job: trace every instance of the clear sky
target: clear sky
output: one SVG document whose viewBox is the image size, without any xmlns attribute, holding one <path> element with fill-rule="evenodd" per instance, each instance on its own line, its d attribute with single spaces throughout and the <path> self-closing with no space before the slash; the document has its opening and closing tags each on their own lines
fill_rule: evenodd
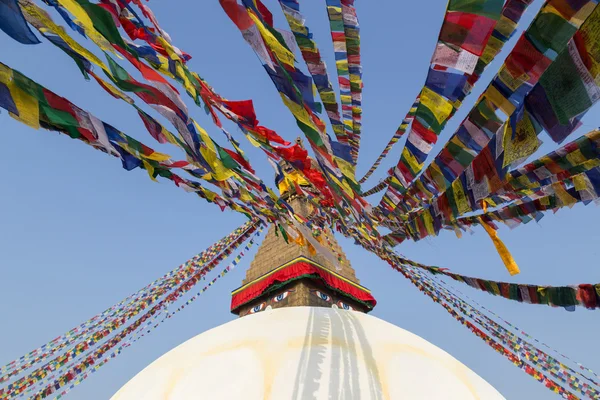
<svg viewBox="0 0 600 400">
<path fill-rule="evenodd" d="M 17 122 L 3 112 L 0 116 L 1 171 L 0 200 L 0 359 L 2 365 L 57 336 L 129 295 L 199 252 L 244 222 L 246 217 L 210 205 L 164 181 L 153 183 L 143 170 L 123 171 L 119 161 L 66 136 L 43 130 L 35 131 Z M 498 232 L 521 267 L 521 275 L 509 277 L 488 237 L 479 226 L 459 240 L 450 232 L 416 243 L 405 243 L 397 250 L 419 262 L 447 267 L 457 272 L 497 280 L 553 285 L 600 282 L 598 270 L 598 207 L 579 205 L 545 217 L 539 224 L 533 223 L 510 230 L 504 226 Z M 363 138 L 357 175 L 365 173 L 396 129 L 423 84 L 447 1 L 361 1 L 357 5 L 361 27 L 364 74 Z M 215 0 L 153 0 L 150 4 L 164 29 L 170 33 L 176 45 L 193 56 L 189 64 L 223 96 L 230 99 L 253 99 L 260 122 L 290 140 L 301 134 L 255 56 Z M 371 289 L 379 303 L 372 314 L 408 330 L 441 347 L 481 375 L 509 399 L 549 399 L 556 396 L 483 343 L 387 265 L 343 237 L 339 239 L 363 284 Z M 119 356 L 71 393 L 70 399 L 105 400 L 150 362 L 185 340 L 235 318 L 229 313 L 230 291 L 239 286 L 253 253 L 249 254 L 238 268 L 212 287 L 197 302 Z M 175 156 L 181 155 L 171 147 L 158 144 L 149 136 L 133 109 L 109 96 L 94 82 L 85 82 L 72 60 L 49 43 L 26 47 L 0 33 L 0 60 L 151 147 Z M 600 321 L 594 312 L 583 309 L 570 313 L 562 309 L 516 303 L 462 286 L 458 288 L 548 345 L 600 372 L 597 342 Z M 302 2 L 310 26 L 330 67 L 334 65 L 324 0 Z M 439 139 L 443 143 L 452 134 L 500 64 L 494 63 Z M 261 154 L 251 147 L 233 126 L 228 126 L 242 143 L 260 175 L 272 185 L 272 171 Z M 192 116 L 223 144 L 221 134 L 201 110 L 188 101 Z M 365 187 L 371 187 L 400 156 L 399 146 Z M 584 120 L 585 125 L 571 139 L 600 125 L 596 108 Z M 527 26 L 542 2 L 537 0 L 525 16 L 522 27 Z M 264 1 L 275 12 L 278 26 L 283 27 L 281 13 L 275 0 Z M 545 153 L 557 146 L 543 133 Z M 514 44 L 514 38 L 500 55 L 502 60 Z"/>
</svg>

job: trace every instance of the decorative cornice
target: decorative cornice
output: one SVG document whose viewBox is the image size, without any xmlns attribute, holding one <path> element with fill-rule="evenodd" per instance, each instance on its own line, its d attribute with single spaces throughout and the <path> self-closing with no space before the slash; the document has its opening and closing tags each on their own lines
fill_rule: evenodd
<svg viewBox="0 0 600 400">
<path fill-rule="evenodd" d="M 232 296 L 259 282 L 262 280 L 286 267 L 299 262 L 305 262 L 310 264 L 323 270 L 328 273 L 361 290 L 370 294 L 372 292 L 365 287 L 348 279 L 325 267 L 318 263 L 303 256 L 300 256 L 268 272 L 240 287 L 232 291 Z"/>
</svg>

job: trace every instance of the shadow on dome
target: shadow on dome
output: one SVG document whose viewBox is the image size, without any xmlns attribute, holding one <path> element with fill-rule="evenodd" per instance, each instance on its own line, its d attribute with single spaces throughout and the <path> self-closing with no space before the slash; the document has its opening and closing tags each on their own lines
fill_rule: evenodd
<svg viewBox="0 0 600 400">
<path fill-rule="evenodd" d="M 328 387 L 329 394 L 327 398 L 333 400 L 344 400 L 358 398 L 362 394 L 369 394 L 368 399 L 379 400 L 384 399 L 379 371 L 369 342 L 359 321 L 352 311 L 339 311 L 322 315 L 321 318 L 315 318 L 316 309 L 310 310 L 306 328 L 304 345 L 301 353 L 293 390 L 292 399 L 311 399 L 322 398 L 316 395 Z M 366 382 L 359 374 L 364 373 L 368 387 L 360 387 L 360 382 Z M 359 369 L 359 363 L 366 367 Z M 334 342 L 331 338 L 338 338 Z"/>
</svg>

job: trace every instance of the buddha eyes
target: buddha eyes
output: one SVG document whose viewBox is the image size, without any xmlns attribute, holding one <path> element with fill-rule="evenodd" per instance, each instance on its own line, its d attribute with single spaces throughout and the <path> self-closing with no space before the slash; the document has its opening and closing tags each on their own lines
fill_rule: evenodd
<svg viewBox="0 0 600 400">
<path fill-rule="evenodd" d="M 352 311 L 356 310 L 352 306 L 342 300 L 334 301 L 332 297 L 328 294 L 316 289 L 312 289 L 310 292 L 324 301 L 328 303 L 332 303 L 332 308 L 338 308 L 343 310 Z M 287 290 L 280 293 L 270 299 L 270 302 L 274 303 L 278 303 L 286 299 L 293 290 Z M 248 311 L 248 314 L 254 314 L 265 310 L 269 310 L 273 307 L 269 306 L 267 308 L 267 302 L 263 302 L 255 306 Z"/>
<path fill-rule="evenodd" d="M 249 313 L 252 314 L 262 311 L 265 307 L 266 302 L 265 304 L 264 302 L 255 306 L 251 309 L 250 309 Z"/>
<path fill-rule="evenodd" d="M 281 301 L 288 297 L 290 291 L 286 291 L 272 298 L 272 301 L 276 302 L 276 303 Z"/>
<path fill-rule="evenodd" d="M 318 290 L 314 290 L 314 294 L 323 300 L 327 302 L 330 302 L 331 300 L 331 296 Z"/>
<path fill-rule="evenodd" d="M 294 291 L 295 290 L 288 290 L 283 292 L 282 292 L 266 301 L 259 304 L 255 306 L 248 311 L 248 314 L 252 314 L 267 310 L 267 311 L 272 309 L 272 306 L 270 305 L 267 306 L 267 303 L 273 302 L 274 303 L 278 303 L 282 301 L 288 297 L 290 293 Z"/>
<path fill-rule="evenodd" d="M 342 301 L 338 301 L 337 306 L 338 304 L 338 307 L 344 310 L 354 310 L 354 308 L 346 303 Z"/>
</svg>

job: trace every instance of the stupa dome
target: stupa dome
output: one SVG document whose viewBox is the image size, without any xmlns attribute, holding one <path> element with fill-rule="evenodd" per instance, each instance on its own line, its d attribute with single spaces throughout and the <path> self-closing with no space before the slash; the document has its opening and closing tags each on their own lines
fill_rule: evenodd
<svg viewBox="0 0 600 400">
<path fill-rule="evenodd" d="M 320 307 L 287 307 L 279 309 L 271 309 L 238 319 L 198 335 L 165 354 L 148 366 L 125 385 L 113 396 L 111 400 L 163 400 L 212 399 L 276 400 L 335 399 L 343 400 L 444 399 L 503 399 L 502 395 L 480 377 L 446 352 L 412 333 L 372 316 L 360 312 Z"/>
</svg>

